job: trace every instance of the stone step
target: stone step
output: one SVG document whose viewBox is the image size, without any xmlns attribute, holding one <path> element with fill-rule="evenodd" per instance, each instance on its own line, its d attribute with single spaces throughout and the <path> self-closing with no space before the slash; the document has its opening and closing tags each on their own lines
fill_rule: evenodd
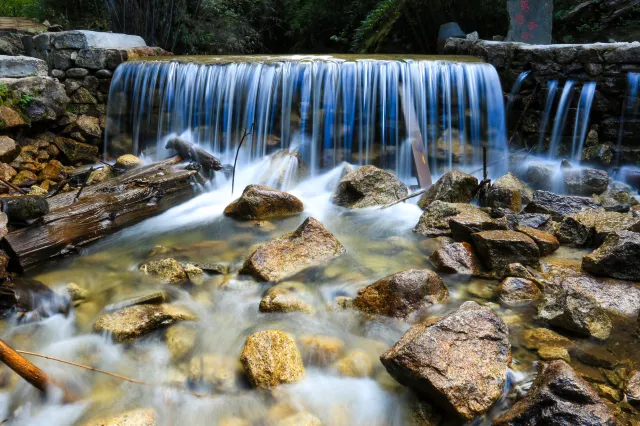
<svg viewBox="0 0 640 426">
<path fill-rule="evenodd" d="M 0 78 L 20 78 L 36 76 L 44 77 L 48 77 L 48 66 L 46 62 L 42 60 L 25 56 L 8 56 L 0 55 Z"/>
<path fill-rule="evenodd" d="M 47 50 L 52 48 L 59 49 L 122 49 L 142 47 L 147 46 L 145 41 L 141 37 L 133 35 L 89 31 L 83 30 L 74 30 L 55 33 L 45 33 L 34 37 L 34 44 L 38 50 Z"/>
</svg>

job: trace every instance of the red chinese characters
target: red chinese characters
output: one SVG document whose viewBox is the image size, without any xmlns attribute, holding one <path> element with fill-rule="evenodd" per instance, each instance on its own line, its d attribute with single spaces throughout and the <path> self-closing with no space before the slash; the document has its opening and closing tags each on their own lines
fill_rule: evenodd
<svg viewBox="0 0 640 426">
<path fill-rule="evenodd" d="M 528 32 L 525 32 L 522 36 L 523 39 L 525 40 L 529 40 L 533 39 L 533 35 Z"/>
<path fill-rule="evenodd" d="M 521 10 L 524 12 L 528 12 L 530 11 L 529 0 L 521 0 L 520 4 L 521 6 Z"/>
<path fill-rule="evenodd" d="M 516 23 L 520 25 L 524 25 L 525 21 L 525 16 L 522 14 L 518 14 L 520 15 L 516 15 L 515 18 Z"/>
<path fill-rule="evenodd" d="M 534 30 L 540 26 L 537 23 L 533 22 L 529 22 L 528 26 L 529 30 Z"/>
</svg>

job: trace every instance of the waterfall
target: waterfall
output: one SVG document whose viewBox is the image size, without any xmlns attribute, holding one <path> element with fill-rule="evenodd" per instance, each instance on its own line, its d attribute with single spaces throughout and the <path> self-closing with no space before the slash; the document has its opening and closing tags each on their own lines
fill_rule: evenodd
<svg viewBox="0 0 640 426">
<path fill-rule="evenodd" d="M 578 163 L 581 161 L 584 144 L 587 135 L 591 109 L 596 89 L 596 82 L 589 82 L 584 84 L 581 94 L 576 115 L 573 135 L 572 148 L 572 159 Z"/>
<path fill-rule="evenodd" d="M 638 100 L 638 91 L 640 87 L 640 73 L 628 73 L 628 85 L 626 94 L 622 109 L 618 139 L 616 150 L 616 155 L 615 164 L 619 166 L 620 155 L 624 134 L 625 121 L 628 119 L 632 119 L 637 116 L 639 104 Z"/>
<path fill-rule="evenodd" d="M 241 149 L 241 161 L 248 162 L 280 150 L 296 150 L 312 175 L 346 161 L 353 164 L 373 164 L 393 171 L 404 179 L 414 176 L 410 141 L 421 137 L 433 172 L 476 167 L 481 163 L 481 147 L 485 144 L 493 156 L 503 158 L 507 149 L 503 96 L 498 75 L 494 67 L 486 64 L 419 60 L 392 60 L 278 57 L 246 59 L 238 62 L 201 64 L 167 61 L 131 62 L 121 65 L 114 74 L 109 100 L 105 152 L 114 155 L 125 152 L 149 153 L 157 157 L 166 157 L 165 140 L 172 135 L 179 135 L 211 152 L 227 164 L 232 163 L 236 148 L 244 132 L 250 130 L 251 134 Z M 506 161 L 503 167 L 494 169 L 495 173 L 504 172 Z"/>
<path fill-rule="evenodd" d="M 547 83 L 547 95 L 545 103 L 545 107 L 543 113 L 540 126 L 540 132 L 537 151 L 538 155 L 542 154 L 544 147 L 544 137 L 546 133 L 552 108 L 555 100 L 558 88 L 558 80 L 552 80 Z"/>
<path fill-rule="evenodd" d="M 549 151 L 548 155 L 550 159 L 556 158 L 559 145 L 561 141 L 560 140 L 563 134 L 564 126 L 568 115 L 573 93 L 574 82 L 569 80 L 565 84 L 560 99 L 554 123 Z"/>
<path fill-rule="evenodd" d="M 521 73 L 517 79 L 507 100 L 506 113 L 508 115 L 514 102 L 516 97 L 520 91 L 520 89 L 525 79 L 527 78 L 531 71 L 526 71 Z"/>
</svg>

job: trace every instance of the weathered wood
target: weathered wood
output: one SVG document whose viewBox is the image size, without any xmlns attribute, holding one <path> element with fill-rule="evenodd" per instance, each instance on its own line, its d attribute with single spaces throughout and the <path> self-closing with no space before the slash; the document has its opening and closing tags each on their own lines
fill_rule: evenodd
<svg viewBox="0 0 640 426">
<path fill-rule="evenodd" d="M 181 159 L 171 159 L 143 168 L 137 169 L 103 183 L 85 188 L 80 199 L 73 203 L 77 191 L 62 194 L 48 199 L 51 211 L 29 227 L 16 230 L 7 234 L 2 244 L 4 249 L 10 257 L 9 270 L 21 272 L 46 260 L 68 253 L 76 248 L 92 242 L 167 210 L 191 197 L 193 193 L 189 180 L 196 172 L 171 166 Z"/>
<path fill-rule="evenodd" d="M 187 141 L 179 138 L 173 138 L 167 142 L 166 148 L 175 150 L 183 159 L 193 161 L 200 164 L 205 172 L 208 173 L 212 171 L 220 171 L 223 167 L 222 163 L 215 157 L 204 150 L 193 145 Z"/>
</svg>

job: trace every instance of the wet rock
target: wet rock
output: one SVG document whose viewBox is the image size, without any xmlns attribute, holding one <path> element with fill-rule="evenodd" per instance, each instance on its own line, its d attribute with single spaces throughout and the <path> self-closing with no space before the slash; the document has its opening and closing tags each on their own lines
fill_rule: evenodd
<svg viewBox="0 0 640 426">
<path fill-rule="evenodd" d="M 508 329 L 504 322 L 489 309 L 474 302 L 466 302 L 458 310 L 443 318 L 430 323 L 424 323 L 413 326 L 392 348 L 381 356 L 381 360 L 386 369 L 395 379 L 430 399 L 449 411 L 467 420 L 471 420 L 487 411 L 496 400 L 501 396 L 508 367 L 511 361 L 511 348 L 508 338 Z"/>
<path fill-rule="evenodd" d="M 443 236 L 450 237 L 454 235 L 453 229 L 455 229 L 458 237 L 463 237 L 465 241 L 468 233 L 491 229 L 496 229 L 498 226 L 489 214 L 470 204 L 452 203 L 447 203 L 439 201 L 435 201 L 428 206 L 414 229 L 415 232 L 426 237 L 439 237 Z M 451 225 L 454 220 L 455 224 Z"/>
<path fill-rule="evenodd" d="M 322 426 L 322 422 L 316 417 L 309 413 L 302 412 L 285 418 L 278 422 L 275 426 Z"/>
<path fill-rule="evenodd" d="M 126 411 L 111 417 L 105 417 L 92 420 L 84 424 L 84 426 L 156 426 L 156 412 L 152 409 L 136 409 L 134 410 Z"/>
<path fill-rule="evenodd" d="M 102 314 L 96 320 L 93 327 L 95 332 L 105 332 L 112 336 L 115 341 L 119 343 L 127 343 L 143 336 L 159 328 L 171 325 L 180 321 L 194 321 L 198 318 L 190 313 L 172 305 L 136 305 L 111 313 Z"/>
<path fill-rule="evenodd" d="M 80 115 L 76 121 L 75 126 L 79 129 L 83 136 L 90 138 L 102 138 L 102 130 L 100 127 L 100 123 L 98 118 L 85 115 Z"/>
<path fill-rule="evenodd" d="M 370 357 L 365 352 L 356 350 L 349 353 L 343 358 L 336 362 L 335 367 L 341 376 L 359 378 L 372 376 L 373 370 L 373 363 Z"/>
<path fill-rule="evenodd" d="M 244 264 L 239 273 L 251 275 L 257 279 L 264 281 L 277 281 L 301 271 L 315 263 L 325 261 L 344 254 L 345 250 L 341 243 L 316 219 L 309 217 L 296 231 L 286 234 L 259 247 Z"/>
<path fill-rule="evenodd" d="M 628 402 L 635 407 L 640 408 L 640 371 L 632 371 L 629 376 L 625 389 L 625 393 L 627 396 Z"/>
<path fill-rule="evenodd" d="M 540 256 L 540 251 L 536 243 L 528 236 L 519 232 L 511 231 L 487 231 L 474 234 L 472 236 L 476 250 L 480 258 L 487 269 L 498 271 L 504 269 L 511 263 L 517 263 L 534 266 L 538 265 Z"/>
<path fill-rule="evenodd" d="M 560 243 L 556 237 L 546 232 L 536 229 L 524 226 L 518 226 L 516 230 L 528 236 L 535 242 L 538 247 L 540 251 L 540 256 L 546 256 L 551 254 L 560 248 Z"/>
<path fill-rule="evenodd" d="M 17 158 L 21 151 L 21 147 L 12 139 L 7 136 L 0 136 L 0 162 L 5 163 L 11 163 Z"/>
<path fill-rule="evenodd" d="M 18 111 L 12 108 L 5 106 L 0 105 L 0 126 L 4 129 L 9 129 L 17 127 L 21 127 L 28 124 L 26 120 L 21 115 Z"/>
<path fill-rule="evenodd" d="M 101 183 L 107 181 L 113 177 L 113 169 L 109 166 L 105 166 L 97 170 L 94 170 L 90 175 L 87 182 L 88 185 Z"/>
<path fill-rule="evenodd" d="M 49 205 L 45 198 L 41 196 L 31 195 L 26 196 L 8 197 L 4 197 L 0 199 L 3 211 L 7 216 L 10 222 L 24 222 L 39 218 L 49 213 Z"/>
<path fill-rule="evenodd" d="M 31 171 L 27 170 L 22 170 L 12 179 L 12 183 L 17 186 L 24 186 L 32 184 L 38 182 L 38 176 Z"/>
<path fill-rule="evenodd" d="M 540 370 L 531 388 L 525 397 L 519 401 L 506 413 L 494 421 L 494 426 L 544 425 L 559 424 L 577 426 L 615 426 L 617 423 L 615 418 L 600 397 L 589 386 L 565 361 L 557 360 L 540 366 Z"/>
<path fill-rule="evenodd" d="M 612 370 L 617 366 L 620 361 L 611 351 L 601 345 L 590 343 L 592 344 L 586 344 L 572 348 L 571 354 L 580 361 L 587 365 Z"/>
<path fill-rule="evenodd" d="M 310 314 L 316 313 L 314 307 L 304 299 L 304 295 L 306 288 L 302 284 L 293 282 L 289 283 L 285 282 L 277 285 L 267 290 L 260 303 L 259 308 L 260 312 L 279 312 L 283 313 L 300 312 Z"/>
<path fill-rule="evenodd" d="M 276 330 L 267 330 L 253 334 L 247 338 L 240 360 L 251 384 L 255 387 L 261 389 L 272 389 L 283 383 L 293 383 L 303 379 L 305 372 L 301 355 L 293 339 L 283 332 Z"/>
<path fill-rule="evenodd" d="M 224 214 L 235 218 L 247 220 L 258 220 L 275 217 L 294 215 L 303 212 L 304 208 L 303 204 L 296 196 L 261 185 L 250 185 L 245 188 L 241 197 L 233 202 L 225 208 Z"/>
<path fill-rule="evenodd" d="M 538 349 L 537 353 L 540 359 L 548 361 L 557 360 L 562 360 L 566 362 L 570 362 L 571 358 L 569 353 L 567 349 L 562 347 L 548 346 L 543 346 Z"/>
<path fill-rule="evenodd" d="M 501 187 L 487 187 L 484 192 L 483 201 L 482 205 L 496 209 L 507 209 L 517 213 L 521 211 L 523 204 L 520 190 Z"/>
<path fill-rule="evenodd" d="M 527 186 L 524 182 L 519 179 L 511 172 L 501 177 L 493 183 L 493 187 L 504 188 L 514 191 L 519 190 L 521 198 L 522 205 L 527 205 L 533 198 L 533 190 Z"/>
<path fill-rule="evenodd" d="M 393 203 L 408 195 L 407 187 L 392 174 L 373 166 L 368 165 L 359 167 L 342 178 L 335 193 L 332 198 L 332 202 L 336 205 L 353 209 Z"/>
<path fill-rule="evenodd" d="M 7 181 L 11 181 L 12 180 L 14 176 L 16 176 L 18 172 L 12 167 L 8 164 L 2 163 L 0 163 L 0 179 L 3 179 Z"/>
<path fill-rule="evenodd" d="M 512 263 L 507 266 L 504 270 L 504 276 L 509 277 L 522 278 L 534 281 L 536 280 L 532 273 L 523 265 L 519 263 Z"/>
<path fill-rule="evenodd" d="M 592 253 L 583 257 L 582 264 L 582 269 L 595 275 L 611 277 L 626 280 L 640 281 L 640 233 L 629 231 L 618 231 L 608 235 L 603 244 L 596 250 Z"/>
<path fill-rule="evenodd" d="M 165 303 L 169 301 L 169 296 L 165 291 L 161 291 L 144 294 L 139 296 L 126 299 L 126 300 L 110 304 L 104 307 L 104 312 L 113 312 L 129 307 L 137 305 L 150 304 L 161 304 Z"/>
<path fill-rule="evenodd" d="M 437 271 L 441 272 L 464 275 L 479 276 L 484 274 L 483 268 L 470 243 L 462 242 L 464 243 L 456 243 L 445 245 L 434 252 L 429 259 Z"/>
<path fill-rule="evenodd" d="M 63 180 L 67 177 L 67 173 L 63 165 L 59 161 L 55 160 L 50 160 L 45 166 L 40 173 L 38 177 L 40 181 L 49 180 L 56 182 Z"/>
<path fill-rule="evenodd" d="M 435 304 L 442 303 L 448 300 L 449 294 L 447 289 L 438 275 L 430 270 L 407 270 L 384 278 L 360 290 L 353 302 L 353 307 L 365 313 L 404 318 L 418 311 L 427 309 Z"/>
<path fill-rule="evenodd" d="M 59 150 L 63 153 L 67 160 L 71 163 L 75 163 L 81 161 L 94 161 L 98 154 L 98 147 L 79 142 L 72 139 L 61 137 L 56 137 L 53 142 Z"/>
<path fill-rule="evenodd" d="M 509 277 L 504 280 L 496 290 L 498 296 L 501 304 L 508 307 L 514 307 L 525 306 L 540 298 L 541 293 L 536 284 L 531 280 L 520 278 Z"/>
<path fill-rule="evenodd" d="M 143 274 L 160 278 L 167 282 L 172 284 L 181 283 L 187 280 L 188 277 L 182 265 L 177 260 L 170 258 L 161 260 L 148 262 L 140 266 L 140 269 Z"/>
<path fill-rule="evenodd" d="M 130 154 L 126 154 L 117 158 L 115 166 L 122 169 L 129 170 L 134 169 L 142 165 L 142 160 L 134 155 Z"/>
<path fill-rule="evenodd" d="M 165 341 L 171 355 L 172 360 L 177 361 L 184 358 L 195 348 L 197 341 L 197 336 L 198 332 L 196 327 L 178 324 L 168 328 L 165 334 Z"/>
<path fill-rule="evenodd" d="M 478 186 L 478 180 L 476 177 L 454 170 L 443 175 L 435 184 L 431 186 L 418 202 L 418 206 L 424 210 L 433 202 L 437 200 L 449 203 L 469 203 L 472 199 L 475 192 Z"/>
<path fill-rule="evenodd" d="M 64 287 L 73 302 L 82 302 L 90 298 L 90 292 L 86 289 L 82 288 L 74 283 L 69 283 Z"/>
<path fill-rule="evenodd" d="M 553 179 L 555 174 L 555 170 L 552 166 L 543 164 L 531 164 L 527 170 L 527 181 L 534 189 L 548 190 L 552 188 L 553 184 Z"/>
<path fill-rule="evenodd" d="M 601 194 L 606 191 L 609 184 L 609 176 L 605 171 L 601 170 L 585 168 L 586 169 L 568 169 L 563 172 L 563 180 L 565 189 L 569 195 L 573 195 L 590 196 L 594 194 Z"/>
<path fill-rule="evenodd" d="M 211 388 L 214 392 L 226 394 L 235 393 L 238 391 L 240 379 L 240 366 L 237 359 L 215 355 L 194 356 L 189 363 L 188 375 L 187 379 L 190 384 L 197 386 L 206 386 Z"/>
<path fill-rule="evenodd" d="M 577 246 L 597 246 L 603 243 L 606 238 L 611 234 L 618 231 L 625 231 L 640 223 L 640 219 L 627 214 L 605 211 L 594 212 L 589 211 L 580 213 L 568 215 L 564 217 L 556 233 L 556 235 L 562 244 Z"/>
<path fill-rule="evenodd" d="M 523 335 L 523 345 L 528 349 L 539 349 L 543 347 L 557 347 L 568 348 L 574 344 L 567 338 L 551 330 L 544 328 L 537 328 L 526 330 Z"/>
<path fill-rule="evenodd" d="M 545 191 L 535 191 L 532 202 L 527 205 L 525 211 L 529 213 L 537 213 L 548 214 L 554 217 L 560 217 L 568 214 L 577 213 L 584 211 L 603 211 L 602 207 L 590 198 L 584 197 L 568 196 L 564 196 Z"/>
<path fill-rule="evenodd" d="M 0 317 L 6 317 L 14 313 L 34 313 L 41 316 L 47 317 L 62 312 L 67 312 L 70 304 L 70 299 L 59 295 L 41 282 L 36 280 L 21 278 L 15 278 L 11 280 L 6 280 L 0 283 Z"/>
<path fill-rule="evenodd" d="M 305 363 L 308 364 L 320 366 L 326 366 L 336 361 L 340 356 L 344 350 L 345 345 L 343 341 L 337 338 L 328 336 L 304 336 L 299 339 L 299 342 Z"/>
</svg>

